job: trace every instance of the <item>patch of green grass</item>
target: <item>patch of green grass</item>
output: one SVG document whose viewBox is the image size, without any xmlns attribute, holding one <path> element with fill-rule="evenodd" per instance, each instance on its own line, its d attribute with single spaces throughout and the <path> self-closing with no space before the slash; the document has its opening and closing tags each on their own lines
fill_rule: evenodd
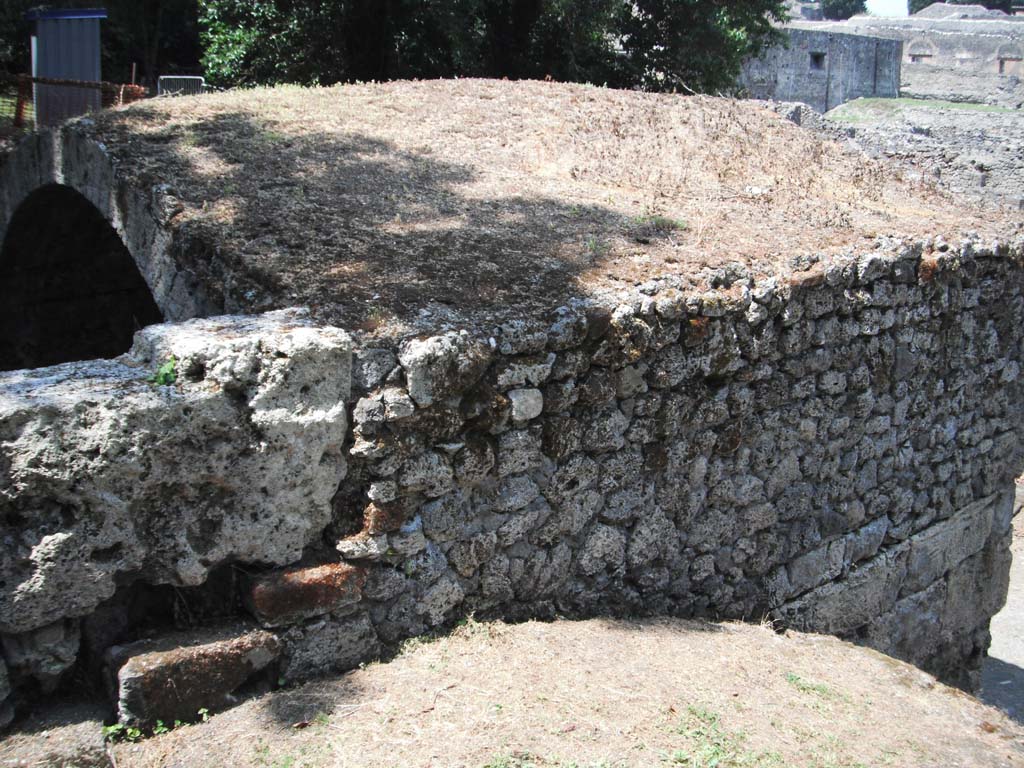
<svg viewBox="0 0 1024 768">
<path fill-rule="evenodd" d="M 634 224 L 638 226 L 649 227 L 659 233 L 666 234 L 670 232 L 683 230 L 687 229 L 687 223 L 682 220 L 658 214 L 652 214 L 638 217 L 634 220 Z"/>
<path fill-rule="evenodd" d="M 813 693 L 827 699 L 839 698 L 837 694 L 825 684 L 811 682 L 791 672 L 786 674 L 786 680 L 798 690 L 803 693 Z"/>
<path fill-rule="evenodd" d="M 689 706 L 685 717 L 675 729 L 677 733 L 685 737 L 688 743 L 687 747 L 676 749 L 663 756 L 663 763 L 691 768 L 780 768 L 785 765 L 781 756 L 774 752 L 759 752 L 748 749 L 745 745 L 746 737 L 745 733 L 728 731 L 722 726 L 720 716 L 716 713 L 703 707 Z"/>
<path fill-rule="evenodd" d="M 489 762 L 482 766 L 482 768 L 538 768 L 538 764 L 528 755 L 521 755 L 503 754 L 492 758 Z"/>
<path fill-rule="evenodd" d="M 905 108 L 939 110 L 955 110 L 996 113 L 1012 113 L 1020 111 L 1005 107 L 985 104 L 952 102 L 939 100 L 900 98 L 862 98 L 843 104 L 826 114 L 831 119 L 849 123 L 868 122 L 893 115 Z"/>
</svg>

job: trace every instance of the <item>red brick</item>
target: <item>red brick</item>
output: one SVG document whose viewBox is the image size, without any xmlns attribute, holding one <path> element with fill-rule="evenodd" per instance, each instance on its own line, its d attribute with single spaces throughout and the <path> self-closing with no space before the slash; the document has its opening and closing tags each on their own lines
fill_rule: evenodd
<svg viewBox="0 0 1024 768">
<path fill-rule="evenodd" d="M 344 563 L 330 563 L 318 566 L 290 568 L 265 575 L 255 580 L 247 591 L 245 603 L 248 609 L 263 625 L 272 627 L 296 623 L 307 618 L 332 612 L 360 601 L 367 573 L 365 568 Z"/>
<path fill-rule="evenodd" d="M 158 640 L 143 640 L 130 645 L 111 648 L 107 653 L 107 666 L 114 678 L 112 682 L 117 695 L 119 718 L 124 723 L 151 725 L 158 720 L 169 723 L 179 719 L 185 721 L 195 720 L 200 709 L 214 710 L 231 704 L 233 691 L 277 659 L 282 645 L 276 636 L 266 631 L 238 626 L 230 626 L 219 629 L 208 629 L 170 635 Z"/>
</svg>

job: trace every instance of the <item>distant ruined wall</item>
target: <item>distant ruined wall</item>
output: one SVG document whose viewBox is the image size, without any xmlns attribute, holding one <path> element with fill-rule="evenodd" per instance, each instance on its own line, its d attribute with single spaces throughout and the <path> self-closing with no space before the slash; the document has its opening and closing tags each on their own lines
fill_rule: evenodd
<svg viewBox="0 0 1024 768">
<path fill-rule="evenodd" d="M 170 323 L 144 329 L 125 357 L 0 374 L 0 672 L 1 719 L 71 674 L 105 668 L 123 721 L 183 718 L 218 703 L 257 670 L 290 682 L 351 667 L 402 641 L 468 615 L 528 617 L 653 614 L 777 621 L 782 626 L 835 634 L 905 658 L 957 685 L 973 687 L 988 641 L 988 622 L 1006 597 L 1014 478 L 1022 471 L 1024 244 L 881 241 L 861 252 L 824 259 L 796 259 L 780 277 L 754 281 L 740 268 L 722 268 L 706 293 L 681 293 L 669 278 L 644 284 L 616 305 L 585 303 L 553 309 L 548 319 L 440 332 L 388 343 L 317 325 L 301 310 Z M 178 379 L 160 386 L 149 377 L 173 356 Z"/>
<path fill-rule="evenodd" d="M 752 98 L 781 101 L 806 103 L 819 112 L 824 112 L 848 101 L 863 97 L 894 97 L 899 96 L 901 47 L 900 42 L 861 35 L 799 29 L 787 29 L 788 45 L 774 47 L 744 65 L 739 83 Z"/>
<path fill-rule="evenodd" d="M 1024 102 L 1024 22 L 1008 17 L 1001 19 L 937 19 L 914 16 L 907 18 L 890 18 L 859 16 L 843 22 L 794 22 L 794 26 L 805 31 L 869 35 L 903 42 L 901 94 L 911 97 L 985 103 L 1016 107 Z"/>
</svg>

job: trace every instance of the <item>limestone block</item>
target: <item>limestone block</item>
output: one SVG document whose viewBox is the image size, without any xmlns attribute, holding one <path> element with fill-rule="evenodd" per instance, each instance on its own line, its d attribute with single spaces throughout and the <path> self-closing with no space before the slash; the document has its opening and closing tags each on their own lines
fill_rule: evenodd
<svg viewBox="0 0 1024 768">
<path fill-rule="evenodd" d="M 398 354 L 399 361 L 405 370 L 409 395 L 421 408 L 431 405 L 434 401 L 466 390 L 480 378 L 490 360 L 491 352 L 485 344 L 470 338 L 468 334 L 449 333 L 424 339 L 413 339 L 404 344 Z"/>
<path fill-rule="evenodd" d="M 854 570 L 844 579 L 828 583 L 777 609 L 773 616 L 788 625 L 798 630 L 834 634 L 844 634 L 891 610 L 896 601 L 907 567 L 907 546 L 901 546 L 880 555 Z"/>
<path fill-rule="evenodd" d="M 528 388 L 524 389 L 513 389 L 506 393 L 511 403 L 511 414 L 514 422 L 524 422 L 539 416 L 543 410 L 543 396 L 540 390 L 535 388 Z"/>
<path fill-rule="evenodd" d="M 255 674 L 268 666 L 281 654 L 281 642 L 274 634 L 261 630 L 248 630 L 240 624 L 218 628 L 171 634 L 158 640 L 144 640 L 124 646 L 116 646 L 107 651 L 107 664 L 113 688 L 116 692 L 119 722 L 130 724 L 152 724 L 158 719 L 168 723 L 178 719 L 188 721 L 196 718 L 198 710 L 221 708 L 232 701 L 231 694 Z"/>
<path fill-rule="evenodd" d="M 422 518 L 418 515 L 403 525 L 398 531 L 388 536 L 388 554 L 400 557 L 406 557 L 414 555 L 424 550 L 427 545 L 427 540 L 423 530 Z"/>
<path fill-rule="evenodd" d="M 907 578 L 903 588 L 903 594 L 910 594 L 925 588 L 968 557 L 980 551 L 988 538 L 991 531 L 997 497 L 987 497 L 957 512 L 954 516 L 932 526 L 911 538 Z"/>
<path fill-rule="evenodd" d="M 406 492 L 413 492 L 420 491 L 430 497 L 437 497 L 443 495 L 452 489 L 454 482 L 453 469 L 443 455 L 435 451 L 428 451 L 406 461 L 399 472 L 398 481 L 400 488 Z"/>
<path fill-rule="evenodd" d="M 452 574 L 447 574 L 426 590 L 417 604 L 416 611 L 425 617 L 431 626 L 435 626 L 443 622 L 448 612 L 457 606 L 465 598 L 465 593 L 459 581 Z"/>
<path fill-rule="evenodd" d="M 338 329 L 313 327 L 302 312 L 284 311 L 253 317 L 226 317 L 151 327 L 138 334 L 131 354 L 113 361 L 95 361 L 0 374 L 0 477 L 4 546 L 0 551 L 0 631 L 18 634 L 62 618 L 85 615 L 114 593 L 118 574 L 132 573 L 151 583 L 200 584 L 211 568 L 228 560 L 284 564 L 295 561 L 330 521 L 330 501 L 346 468 L 342 454 L 350 380 L 350 339 Z M 178 380 L 164 387 L 150 382 L 151 373 L 174 355 Z"/>
<path fill-rule="evenodd" d="M 355 352 L 353 359 L 353 386 L 363 391 L 370 391 L 383 381 L 398 363 L 396 355 L 389 349 L 361 349 Z"/>
<path fill-rule="evenodd" d="M 329 673 L 346 671 L 374 658 L 379 652 L 379 644 L 376 632 L 366 613 L 339 619 L 329 618 L 289 630 L 282 638 L 286 648 L 281 667 L 281 676 L 288 683 L 310 679 Z"/>
<path fill-rule="evenodd" d="M 497 470 L 500 477 L 527 471 L 541 464 L 543 460 L 541 444 L 541 433 L 535 429 L 517 429 L 501 434 L 498 441 L 497 464 Z"/>
<path fill-rule="evenodd" d="M 500 361 L 497 367 L 497 387 L 503 391 L 530 386 L 537 387 L 545 383 L 550 376 L 556 359 L 555 353 L 539 354 L 510 358 Z"/>
</svg>

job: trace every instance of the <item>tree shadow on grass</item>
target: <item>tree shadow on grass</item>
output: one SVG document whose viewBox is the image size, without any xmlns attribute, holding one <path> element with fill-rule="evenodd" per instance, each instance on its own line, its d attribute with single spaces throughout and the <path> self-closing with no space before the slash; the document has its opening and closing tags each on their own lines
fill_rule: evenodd
<svg viewBox="0 0 1024 768">
<path fill-rule="evenodd" d="M 605 261 L 629 246 L 636 221 L 607 207 L 509 193 L 508 184 L 491 170 L 481 174 L 470 162 L 454 163 L 433 158 L 429 146 L 408 150 L 358 132 L 283 135 L 257 113 L 220 113 L 184 127 L 171 122 L 155 131 L 134 132 L 134 122 L 166 122 L 166 118 L 144 108 L 111 114 L 114 131 L 128 136 L 183 209 L 173 224 L 177 259 L 220 294 L 225 312 L 252 312 L 296 304 L 312 305 L 333 321 L 354 327 L 389 317 L 410 317 L 427 305 L 446 305 L 468 314 L 549 310 L 582 293 L 580 279 L 587 272 L 600 272 Z"/>
</svg>

